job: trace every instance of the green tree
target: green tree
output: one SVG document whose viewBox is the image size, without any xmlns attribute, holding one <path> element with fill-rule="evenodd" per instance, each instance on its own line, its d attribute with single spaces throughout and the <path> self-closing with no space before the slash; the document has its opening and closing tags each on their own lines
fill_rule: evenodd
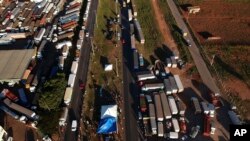
<svg viewBox="0 0 250 141">
<path fill-rule="evenodd" d="M 45 83 L 43 87 L 42 92 L 40 92 L 39 97 L 39 104 L 40 108 L 44 109 L 45 110 L 58 110 L 61 102 L 64 95 L 65 87 L 66 87 L 65 74 L 63 73 L 59 73 L 59 74 L 50 80 L 46 82 Z"/>
</svg>

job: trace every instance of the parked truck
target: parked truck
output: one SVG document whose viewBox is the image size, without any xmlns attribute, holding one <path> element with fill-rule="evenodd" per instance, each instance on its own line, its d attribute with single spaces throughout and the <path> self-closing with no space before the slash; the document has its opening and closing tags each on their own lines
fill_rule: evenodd
<svg viewBox="0 0 250 141">
<path fill-rule="evenodd" d="M 157 133 L 157 127 L 155 118 L 150 118 L 151 130 L 153 135 L 156 135 Z"/>
<path fill-rule="evenodd" d="M 180 132 L 180 129 L 178 121 L 176 118 L 172 118 L 172 122 L 173 126 L 175 132 Z"/>
<path fill-rule="evenodd" d="M 201 113 L 201 109 L 198 99 L 196 97 L 192 97 L 191 100 L 193 106 L 195 111 L 195 114 L 200 114 Z"/>
<path fill-rule="evenodd" d="M 185 114 L 186 108 L 184 103 L 179 99 L 176 103 L 179 110 L 179 112 L 180 116 L 184 116 Z"/>
<path fill-rule="evenodd" d="M 207 103 L 203 101 L 202 103 L 201 101 L 201 106 L 203 110 L 204 114 L 209 114 L 209 110 L 208 105 Z"/>
<path fill-rule="evenodd" d="M 164 119 L 162 107 L 161 102 L 160 95 L 159 94 L 155 94 L 154 97 L 155 106 L 157 118 L 157 121 L 163 121 Z"/>
<path fill-rule="evenodd" d="M 24 91 L 25 90 L 21 88 L 19 89 L 18 90 L 19 96 L 21 104 L 25 105 L 23 106 L 28 106 L 28 100 L 26 95 Z"/>
<path fill-rule="evenodd" d="M 135 34 L 131 35 L 131 48 L 132 50 L 136 50 L 135 41 L 135 36 L 134 35 Z"/>
<path fill-rule="evenodd" d="M 176 103 L 174 98 L 172 97 L 174 96 L 168 96 L 168 100 L 171 111 L 172 115 L 174 115 L 178 114 L 178 111 Z"/>
<path fill-rule="evenodd" d="M 0 109 L 15 119 L 18 119 L 19 117 L 19 115 L 18 115 L 14 112 L 9 109 L 9 108 L 2 104 L 0 104 Z"/>
<path fill-rule="evenodd" d="M 78 66 L 78 62 L 77 61 L 73 61 L 72 64 L 71 68 L 71 72 L 72 74 L 76 74 L 77 72 Z"/>
<path fill-rule="evenodd" d="M 38 44 L 39 44 L 42 39 L 44 34 L 46 31 L 46 29 L 45 28 L 41 28 L 38 33 L 37 36 L 34 37 L 35 42 Z"/>
<path fill-rule="evenodd" d="M 164 81 L 165 93 L 168 95 L 172 94 L 172 89 L 171 84 L 169 79 L 164 79 Z"/>
<path fill-rule="evenodd" d="M 171 119 L 172 116 L 169 105 L 167 98 L 164 92 L 160 92 L 161 102 L 162 106 L 165 119 Z"/>
<path fill-rule="evenodd" d="M 154 104 L 150 103 L 149 104 L 149 118 L 154 118 L 155 120 L 156 116 L 155 113 L 155 109 Z"/>
<path fill-rule="evenodd" d="M 142 81 L 152 79 L 156 79 L 155 75 L 153 74 L 149 71 L 140 71 L 142 72 L 138 72 L 137 75 L 137 79 L 138 81 Z"/>
<path fill-rule="evenodd" d="M 150 84 L 146 84 L 140 89 L 143 91 L 157 90 L 162 89 L 160 90 L 164 89 L 164 84 L 162 83 L 154 83 Z"/>
<path fill-rule="evenodd" d="M 1 93 L 6 97 L 15 102 L 16 102 L 20 99 L 15 95 L 8 89 L 3 89 Z"/>
<path fill-rule="evenodd" d="M 76 75 L 74 74 L 70 74 L 69 77 L 68 81 L 68 85 L 69 87 L 73 87 L 75 82 L 75 79 Z"/>
<path fill-rule="evenodd" d="M 64 103 L 67 105 L 71 104 L 70 103 L 73 91 L 72 87 L 67 87 L 65 91 L 64 98 Z"/>
<path fill-rule="evenodd" d="M 205 113 L 204 118 L 204 130 L 203 135 L 205 136 L 209 136 L 210 134 L 210 128 L 211 130 L 210 125 L 210 120 L 211 120 L 209 116 L 210 115 L 206 115 Z"/>
<path fill-rule="evenodd" d="M 140 108 L 142 112 L 146 112 L 147 109 L 145 95 L 144 94 L 140 94 Z"/>
<path fill-rule="evenodd" d="M 133 50 L 133 66 L 134 70 L 138 70 L 139 68 L 139 59 L 138 61 L 139 57 L 138 59 L 138 54 L 137 50 Z"/>
<path fill-rule="evenodd" d="M 179 137 L 179 133 L 175 132 L 169 132 L 168 135 L 169 138 L 172 139 L 178 139 Z"/>
<path fill-rule="evenodd" d="M 158 129 L 158 137 L 163 137 L 164 136 L 164 132 L 163 123 L 161 122 L 157 122 L 158 127 L 157 125 Z"/>
<path fill-rule="evenodd" d="M 178 91 L 179 93 L 184 91 L 184 88 L 180 78 L 179 75 L 174 75 L 174 78 L 177 85 Z"/>
<path fill-rule="evenodd" d="M 128 9 L 128 20 L 131 21 L 132 21 L 133 17 L 132 10 L 130 9 Z"/>
<path fill-rule="evenodd" d="M 59 126 L 65 126 L 66 124 L 66 123 L 68 116 L 68 107 L 64 107 L 61 115 L 59 119 Z"/>
<path fill-rule="evenodd" d="M 145 43 L 145 39 L 140 25 L 138 20 L 136 19 L 134 19 L 134 23 L 137 35 L 138 35 L 139 40 L 141 44 L 144 44 Z"/>
<path fill-rule="evenodd" d="M 172 92 L 173 93 L 177 93 L 178 92 L 178 88 L 174 78 L 173 76 L 169 76 L 169 80 L 171 84 Z"/>
</svg>

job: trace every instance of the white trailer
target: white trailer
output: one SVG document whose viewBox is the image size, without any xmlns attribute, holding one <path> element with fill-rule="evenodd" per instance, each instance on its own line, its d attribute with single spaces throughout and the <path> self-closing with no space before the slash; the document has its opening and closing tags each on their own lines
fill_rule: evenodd
<svg viewBox="0 0 250 141">
<path fill-rule="evenodd" d="M 58 65 L 61 70 L 63 70 L 64 64 L 64 57 L 63 56 L 59 56 L 59 60 Z"/>
<path fill-rule="evenodd" d="M 171 119 L 172 117 L 172 116 L 169 105 L 167 98 L 165 94 L 166 93 L 160 92 L 161 101 L 163 109 L 163 111 L 165 119 Z"/>
<path fill-rule="evenodd" d="M 65 59 L 68 55 L 69 51 L 69 47 L 65 45 L 62 47 L 62 54 Z"/>
<path fill-rule="evenodd" d="M 61 115 L 59 119 L 59 126 L 65 126 L 66 124 L 67 119 L 68 115 L 68 108 L 66 107 L 64 107 Z"/>
<path fill-rule="evenodd" d="M 169 80 L 171 84 L 172 92 L 173 93 L 177 93 L 178 92 L 178 88 L 176 82 L 175 83 L 175 78 L 173 76 L 169 76 Z"/>
<path fill-rule="evenodd" d="M 172 94 L 172 89 L 171 84 L 169 80 L 170 79 L 164 79 L 165 93 L 168 95 Z"/>
<path fill-rule="evenodd" d="M 180 132 L 180 129 L 178 121 L 176 118 L 172 118 L 172 122 L 173 126 L 175 132 Z"/>
<path fill-rule="evenodd" d="M 72 45 L 72 42 L 70 41 L 64 41 L 62 42 L 61 42 L 56 45 L 56 49 L 60 49 L 65 45 L 69 47 L 73 46 Z"/>
<path fill-rule="evenodd" d="M 154 118 L 154 120 L 156 116 L 155 115 L 155 111 L 154 104 L 150 103 L 149 106 L 149 116 L 150 118 Z"/>
<path fill-rule="evenodd" d="M 77 49 L 81 49 L 83 42 L 83 40 L 82 39 L 78 39 L 77 42 Z"/>
<path fill-rule="evenodd" d="M 69 77 L 68 81 L 68 85 L 69 87 L 73 87 L 74 85 L 76 75 L 74 74 L 70 74 Z"/>
<path fill-rule="evenodd" d="M 73 61 L 72 64 L 71 68 L 71 72 L 72 74 L 76 74 L 77 73 L 78 63 L 77 61 Z"/>
<path fill-rule="evenodd" d="M 157 134 L 157 127 L 155 118 L 150 118 L 150 122 L 151 126 L 152 134 L 155 135 Z"/>
<path fill-rule="evenodd" d="M 73 91 L 72 87 L 67 87 L 65 91 L 64 98 L 64 103 L 67 105 L 71 104 L 70 103 Z"/>
<path fill-rule="evenodd" d="M 208 102 L 209 115 L 210 117 L 214 117 L 215 115 L 215 106 L 213 104 L 209 103 Z"/>
<path fill-rule="evenodd" d="M 179 137 L 179 133 L 175 132 L 169 132 L 168 135 L 169 138 L 172 139 L 178 139 Z"/>
<path fill-rule="evenodd" d="M 174 78 L 178 88 L 178 91 L 179 93 L 184 91 L 184 88 L 180 78 L 179 75 L 174 75 Z"/>
<path fill-rule="evenodd" d="M 157 118 L 157 121 L 163 121 L 164 119 L 162 107 L 161 102 L 160 95 L 156 94 L 155 93 L 154 98 L 155 106 Z"/>
<path fill-rule="evenodd" d="M 164 132 L 163 123 L 161 122 L 159 122 L 157 123 L 158 127 L 158 137 L 163 137 L 164 136 Z"/>
<path fill-rule="evenodd" d="M 144 72 L 137 73 L 137 79 L 138 81 L 142 81 L 152 79 L 156 79 L 155 75 L 153 74 L 149 71 L 142 71 Z"/>
<path fill-rule="evenodd" d="M 46 29 L 45 28 L 41 28 L 38 33 L 37 36 L 34 37 L 35 42 L 38 44 L 39 44 L 39 43 L 42 39 L 43 36 L 46 31 Z"/>
<path fill-rule="evenodd" d="M 204 114 L 209 114 L 209 109 L 207 103 L 203 101 L 202 103 L 201 101 L 201 105 L 203 109 Z"/>
<path fill-rule="evenodd" d="M 75 12 L 80 12 L 80 10 L 81 6 L 77 6 L 79 7 L 76 7 L 66 11 L 65 14 L 69 14 Z"/>
<path fill-rule="evenodd" d="M 145 39 L 140 25 L 137 19 L 135 19 L 134 22 L 135 28 L 137 32 L 139 39 L 140 43 L 143 44 L 145 43 Z"/>
<path fill-rule="evenodd" d="M 133 18 L 132 11 L 131 9 L 128 9 L 128 20 L 131 21 L 132 21 Z"/>
<path fill-rule="evenodd" d="M 175 100 L 173 97 L 174 96 L 168 96 L 168 100 L 170 108 L 172 115 L 174 115 L 178 114 L 178 111 L 177 106 Z"/>
<path fill-rule="evenodd" d="M 155 90 L 160 89 L 164 89 L 164 84 L 162 83 L 154 83 L 152 84 L 146 84 L 140 89 L 143 91 Z"/>
</svg>

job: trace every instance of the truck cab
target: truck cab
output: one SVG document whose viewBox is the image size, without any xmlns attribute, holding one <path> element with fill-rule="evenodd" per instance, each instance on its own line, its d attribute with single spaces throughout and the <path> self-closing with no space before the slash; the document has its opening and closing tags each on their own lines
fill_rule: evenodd
<svg viewBox="0 0 250 141">
<path fill-rule="evenodd" d="M 77 122 L 78 121 L 74 120 L 73 119 L 71 127 L 71 131 L 76 131 L 77 129 Z"/>
</svg>

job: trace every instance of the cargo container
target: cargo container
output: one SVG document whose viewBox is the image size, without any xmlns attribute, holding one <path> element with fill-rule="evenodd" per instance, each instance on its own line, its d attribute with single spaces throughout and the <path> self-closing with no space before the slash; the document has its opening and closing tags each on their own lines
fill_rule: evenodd
<svg viewBox="0 0 250 141">
<path fill-rule="evenodd" d="M 168 135 L 169 138 L 172 139 L 178 139 L 179 137 L 179 133 L 175 132 L 169 132 Z"/>
<path fill-rule="evenodd" d="M 182 117 L 183 115 L 184 117 L 186 108 L 183 102 L 179 99 L 176 103 L 179 110 L 179 113 Z"/>
<path fill-rule="evenodd" d="M 136 50 L 135 43 L 135 39 L 134 35 L 131 35 L 131 48 L 132 50 Z"/>
<path fill-rule="evenodd" d="M 64 58 L 65 57 L 61 56 L 60 55 L 58 65 L 61 70 L 63 70 L 64 66 Z"/>
<path fill-rule="evenodd" d="M 152 79 L 156 79 L 155 75 L 153 74 L 149 71 L 141 71 L 143 72 L 138 72 L 137 75 L 137 79 L 138 81 L 142 81 Z"/>
<path fill-rule="evenodd" d="M 203 135 L 205 136 L 209 136 L 210 134 L 210 128 L 211 130 L 210 125 L 210 120 L 211 120 L 209 116 L 210 115 L 206 115 L 205 113 L 204 118 L 204 130 Z"/>
<path fill-rule="evenodd" d="M 173 126 L 175 132 L 180 132 L 180 129 L 178 121 L 176 118 L 172 118 L 172 122 Z"/>
<path fill-rule="evenodd" d="M 144 94 L 140 94 L 140 108 L 142 112 L 146 112 L 147 109 L 145 95 Z"/>
<path fill-rule="evenodd" d="M 137 35 L 138 35 L 138 38 L 141 44 L 144 44 L 145 43 L 145 39 L 140 25 L 137 19 L 134 19 L 134 23 Z"/>
<path fill-rule="evenodd" d="M 19 105 L 12 102 L 8 99 L 6 99 L 8 98 L 4 99 L 3 103 L 4 101 L 4 105 L 5 104 L 10 108 L 20 113 L 25 115 L 29 118 L 33 119 L 34 120 L 38 120 L 39 117 L 36 115 L 36 113 L 30 110 Z"/>
<path fill-rule="evenodd" d="M 42 41 L 39 47 L 37 52 L 37 56 L 38 58 L 42 58 L 42 53 L 44 49 L 46 44 L 47 44 L 47 40 L 42 40 Z"/>
<path fill-rule="evenodd" d="M 78 39 L 77 42 L 77 49 L 81 49 L 83 42 L 83 40 L 82 39 Z"/>
<path fill-rule="evenodd" d="M 157 133 L 157 127 L 155 118 L 150 118 L 151 130 L 153 135 L 156 135 Z"/>
<path fill-rule="evenodd" d="M 169 80 L 171 84 L 172 93 L 177 93 L 178 92 L 178 88 L 174 77 L 173 76 L 169 76 Z"/>
<path fill-rule="evenodd" d="M 36 37 L 34 37 L 35 42 L 36 42 L 38 45 L 40 41 L 41 41 L 44 34 L 46 30 L 45 28 L 41 28 L 38 33 Z"/>
<path fill-rule="evenodd" d="M 204 114 L 209 114 L 209 110 L 208 105 L 207 103 L 203 101 L 202 103 L 201 101 L 201 106 L 203 110 Z"/>
<path fill-rule="evenodd" d="M 15 95 L 8 89 L 3 89 L 1 93 L 4 95 L 6 95 L 4 96 L 15 102 L 16 102 L 20 99 Z"/>
<path fill-rule="evenodd" d="M 180 78 L 179 75 L 174 75 L 174 78 L 178 88 L 178 91 L 179 93 L 184 91 L 184 88 Z"/>
<path fill-rule="evenodd" d="M 61 26 L 63 29 L 73 25 L 76 25 L 78 23 L 75 21 L 71 21 L 69 22 L 61 25 Z"/>
<path fill-rule="evenodd" d="M 159 122 L 157 123 L 158 127 L 157 125 L 158 129 L 158 137 L 163 137 L 164 136 L 164 132 L 163 123 L 161 122 Z"/>
<path fill-rule="evenodd" d="M 82 7 L 79 6 L 71 9 L 66 10 L 65 14 L 69 14 L 75 12 L 80 12 L 80 8 Z"/>
<path fill-rule="evenodd" d="M 72 45 L 72 42 L 70 41 L 62 41 L 64 42 L 60 42 L 56 45 L 56 49 L 60 49 L 65 45 L 69 47 L 73 46 Z"/>
<path fill-rule="evenodd" d="M 68 85 L 69 87 L 73 87 L 75 82 L 75 79 L 76 75 L 74 74 L 70 74 L 69 77 L 68 81 Z"/>
<path fill-rule="evenodd" d="M 200 114 L 201 113 L 201 109 L 198 99 L 196 97 L 192 97 L 191 100 L 193 106 L 195 111 L 195 114 Z"/>
<path fill-rule="evenodd" d="M 174 96 L 168 96 L 168 99 L 169 105 L 172 115 L 174 115 L 178 114 L 178 111 L 176 103 L 174 98 L 172 97 Z"/>
<path fill-rule="evenodd" d="M 0 109 L 15 119 L 18 119 L 19 117 L 19 115 L 18 115 L 14 112 L 9 109 L 9 108 L 2 104 L 0 104 Z"/>
<path fill-rule="evenodd" d="M 155 106 L 157 118 L 157 121 L 163 121 L 164 119 L 162 107 L 161 102 L 160 95 L 159 94 L 155 94 L 154 97 Z"/>
<path fill-rule="evenodd" d="M 148 104 L 149 110 L 149 118 L 154 118 L 155 119 L 156 118 L 155 113 L 155 109 L 154 104 L 150 103 Z"/>
<path fill-rule="evenodd" d="M 68 105 L 70 104 L 73 91 L 72 87 L 67 87 L 65 91 L 64 98 L 64 102 L 67 106 Z"/>
<path fill-rule="evenodd" d="M 66 123 L 68 116 L 68 107 L 64 107 L 61 115 L 59 119 L 59 126 L 65 126 L 66 124 Z"/>
<path fill-rule="evenodd" d="M 71 68 L 71 72 L 72 74 L 76 74 L 77 72 L 78 66 L 78 62 L 74 61 L 73 60 Z"/>
<path fill-rule="evenodd" d="M 21 104 L 25 105 L 23 106 L 28 106 L 28 100 L 26 95 L 24 91 L 25 90 L 21 88 L 19 89 L 18 90 L 19 96 Z"/>
<path fill-rule="evenodd" d="M 134 70 L 140 69 L 139 68 L 139 59 L 138 61 L 139 57 L 138 59 L 138 54 L 137 50 L 133 50 L 133 66 Z"/>
<path fill-rule="evenodd" d="M 162 89 L 160 90 L 164 89 L 164 84 L 162 83 L 156 83 L 152 84 L 146 84 L 140 89 L 143 91 L 157 90 Z"/>
<path fill-rule="evenodd" d="M 168 95 L 172 94 L 172 89 L 171 84 L 169 80 L 170 79 L 164 79 L 164 81 L 165 93 Z"/>
<path fill-rule="evenodd" d="M 170 57 L 172 64 L 172 68 L 177 68 L 177 62 L 174 56 L 172 56 Z"/>
<path fill-rule="evenodd" d="M 164 115 L 165 119 L 171 119 L 172 116 L 169 105 L 167 98 L 164 92 L 160 92 L 161 102 Z"/>
<path fill-rule="evenodd" d="M 237 125 L 242 125 L 242 123 L 238 116 L 237 115 L 234 111 L 228 111 L 229 118 L 231 119 L 232 124 Z"/>
<path fill-rule="evenodd" d="M 72 5 L 71 5 L 67 8 L 65 9 L 70 10 L 74 8 L 82 6 L 81 5 L 81 3 L 76 3 Z"/>
<path fill-rule="evenodd" d="M 70 32 L 68 32 L 61 35 L 57 36 L 57 40 L 59 41 L 65 39 L 70 39 L 74 36 L 74 32 L 72 31 Z"/>
</svg>

